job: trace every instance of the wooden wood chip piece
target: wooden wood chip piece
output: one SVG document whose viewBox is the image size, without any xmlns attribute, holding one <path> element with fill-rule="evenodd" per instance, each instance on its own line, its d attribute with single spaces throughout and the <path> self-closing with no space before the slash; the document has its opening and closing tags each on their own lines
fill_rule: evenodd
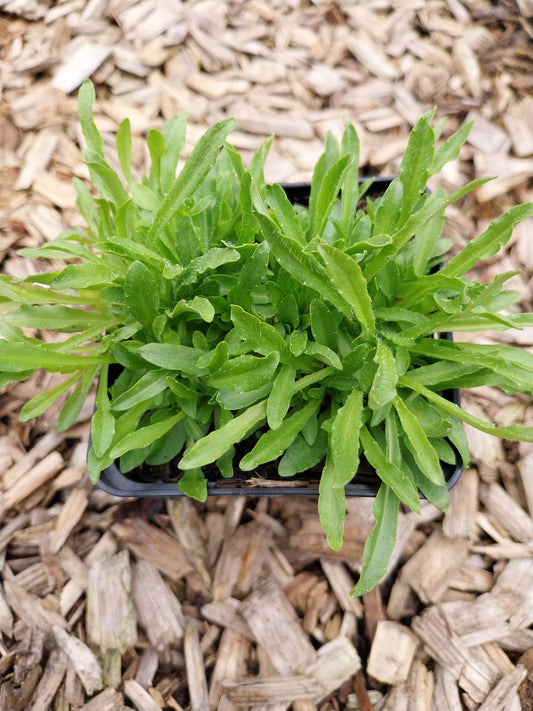
<svg viewBox="0 0 533 711">
<path fill-rule="evenodd" d="M 396 684 L 406 680 L 419 643 L 418 638 L 411 630 L 398 622 L 386 620 L 380 620 L 377 624 L 375 634 L 369 656 L 367 670 L 369 675 L 381 682 L 389 684 Z"/>
<path fill-rule="evenodd" d="M 176 644 L 183 636 L 184 620 L 180 602 L 165 582 L 155 567 L 145 560 L 141 560 L 132 567 L 132 590 L 133 598 L 140 622 L 144 628 L 151 644 L 157 649 L 162 649 L 166 646 Z"/>
<path fill-rule="evenodd" d="M 87 694 L 91 696 L 97 691 L 102 690 L 102 677 L 100 667 L 97 659 L 93 652 L 79 639 L 69 634 L 58 626 L 53 626 L 53 633 L 58 646 L 67 656 L 71 661 L 78 676 Z"/>
<path fill-rule="evenodd" d="M 187 619 L 185 623 L 184 646 L 185 661 L 188 685 L 191 704 L 191 711 L 206 711 L 209 707 L 207 683 L 205 673 L 205 667 L 202 652 L 200 646 L 199 633 L 197 627 L 192 620 Z"/>
<path fill-rule="evenodd" d="M 223 684 L 224 691 L 230 700 L 237 706 L 248 706 L 256 704 L 273 704 L 294 702 L 298 700 L 306 700 L 315 703 L 331 694 L 361 669 L 361 663 L 356 650 L 346 637 L 340 636 L 320 648 L 317 659 L 306 667 L 303 673 L 291 675 L 285 675 L 256 679 L 250 678 L 226 680 Z"/>
<path fill-rule="evenodd" d="M 124 693 L 133 703 L 135 707 L 139 711 L 161 711 L 162 708 L 148 692 L 136 681 L 132 679 L 129 679 L 124 682 Z"/>
<path fill-rule="evenodd" d="M 303 631 L 295 611 L 282 591 L 274 581 L 266 579 L 259 584 L 256 590 L 243 601 L 241 608 L 242 614 L 254 636 L 256 641 L 265 647 L 270 657 L 273 667 L 281 674 L 299 670 L 316 659 L 316 653 L 307 636 Z"/>
<path fill-rule="evenodd" d="M 87 632 L 90 642 L 98 647 L 103 651 L 110 650 L 116 650 L 123 652 L 137 643 L 137 622 L 131 595 L 131 574 L 128 550 L 124 550 L 113 556 L 96 560 L 89 571 L 87 595 L 87 611 L 86 620 Z"/>
</svg>

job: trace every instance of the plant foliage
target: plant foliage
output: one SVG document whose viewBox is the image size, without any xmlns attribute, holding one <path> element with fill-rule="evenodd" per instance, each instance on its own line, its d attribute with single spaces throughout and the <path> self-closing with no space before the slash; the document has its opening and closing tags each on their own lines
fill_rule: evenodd
<svg viewBox="0 0 533 711">
<path fill-rule="evenodd" d="M 22 408 L 21 419 L 32 419 L 63 396 L 57 427 L 65 430 L 75 422 L 93 383 L 98 382 L 88 464 L 92 482 L 117 458 L 124 473 L 143 463 L 158 465 L 180 457 L 181 491 L 201 501 L 208 495 L 202 467 L 214 465 L 225 478 L 276 461 L 280 476 L 293 476 L 313 466 L 322 466 L 318 509 L 330 545 L 337 550 L 342 544 L 346 484 L 356 476 L 362 456 L 374 467 L 382 483 L 374 505 L 376 524 L 366 546 L 363 570 L 353 594 L 368 592 L 384 575 L 395 542 L 397 514 L 401 502 L 418 512 L 420 492 L 443 510 L 448 501 L 441 463 L 469 458 L 461 420 L 497 436 L 533 441 L 533 429 L 516 425 L 502 429 L 478 419 L 441 395 L 444 389 L 489 384 L 510 393 L 533 393 L 533 354 L 506 346 L 455 343 L 434 336 L 445 331 L 518 328 L 533 323 L 532 315 L 506 312 L 518 295 L 503 288 L 513 271 L 483 285 L 465 275 L 478 260 L 491 257 L 508 242 L 515 224 L 533 215 L 533 204 L 516 206 L 437 270 L 450 244 L 440 236 L 446 207 L 482 183 L 475 180 L 453 194 L 425 192 L 426 180 L 457 155 L 471 128 L 465 125 L 438 148 L 430 111 L 414 127 L 399 173 L 381 196 L 361 202 L 368 184 L 358 182 L 358 137 L 348 122 L 341 143 L 330 134 L 314 172 L 308 206 L 292 205 L 280 185 L 265 185 L 263 167 L 270 140 L 258 150 L 248 169 L 227 139 L 235 121 L 227 119 L 208 129 L 177 173 L 185 138 L 185 120 L 176 116 L 147 136 L 152 169 L 138 182 L 132 177 L 130 121 L 120 124 L 115 145 L 124 180 L 106 161 L 103 140 L 93 120 L 94 87 L 88 80 L 79 91 L 79 113 L 86 144 L 84 155 L 97 197 L 76 179 L 77 205 L 88 227 L 68 231 L 38 249 L 21 250 L 27 257 L 69 261 L 63 269 L 19 280 L 0 276 L 0 384 L 23 380 L 40 368 L 66 374 L 64 382 L 34 397 Z M 27 327 L 64 334 L 59 339 L 26 336 Z M 123 368 L 111 384 L 108 370 L 115 363 Z"/>
</svg>

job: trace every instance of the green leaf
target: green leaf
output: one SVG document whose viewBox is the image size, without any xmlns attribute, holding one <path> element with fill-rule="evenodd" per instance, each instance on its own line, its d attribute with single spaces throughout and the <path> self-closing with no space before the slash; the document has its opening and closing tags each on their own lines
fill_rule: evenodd
<svg viewBox="0 0 533 711">
<path fill-rule="evenodd" d="M 399 395 L 396 395 L 393 400 L 393 405 L 398 415 L 402 427 L 411 445 L 411 450 L 416 461 L 422 471 L 429 480 L 434 484 L 438 486 L 444 483 L 444 476 L 439 458 L 434 448 L 431 444 L 418 418 L 407 406 Z"/>
<path fill-rule="evenodd" d="M 43 368 L 51 372 L 62 372 L 67 373 L 86 369 L 109 362 L 108 356 L 86 356 L 63 353 L 58 350 L 61 344 L 48 344 L 42 343 L 36 344 L 25 342 L 15 342 L 9 343 L 0 339 L 0 372 L 5 371 L 14 373 L 31 372 Z"/>
<path fill-rule="evenodd" d="M 184 203 L 187 198 L 192 195 L 203 182 L 214 165 L 220 149 L 235 124 L 235 119 L 226 119 L 212 126 L 201 138 L 191 153 L 180 173 L 171 185 L 154 218 L 147 236 L 147 242 L 149 246 L 167 224 L 172 217 Z"/>
<path fill-rule="evenodd" d="M 148 372 L 141 376 L 125 391 L 113 398 L 112 408 L 117 411 L 123 411 L 135 406 L 142 402 L 153 399 L 166 390 L 168 386 L 167 381 L 168 374 L 158 370 L 148 371 Z"/>
<path fill-rule="evenodd" d="M 117 209 L 129 200 L 129 196 L 117 173 L 109 165 L 94 160 L 90 160 L 91 153 L 86 151 L 86 163 L 89 169 L 93 182 L 104 197 L 116 205 Z"/>
<path fill-rule="evenodd" d="M 93 327 L 99 323 L 104 330 L 110 321 L 107 315 L 79 308 L 73 308 L 57 304 L 32 306 L 23 304 L 3 315 L 4 322 L 11 325 L 29 328 L 50 329 L 64 333 L 83 331 Z"/>
<path fill-rule="evenodd" d="M 202 375 L 206 372 L 197 366 L 198 358 L 202 355 L 203 351 L 192 347 L 173 344 L 149 343 L 138 348 L 138 353 L 144 360 L 167 370 L 182 372 L 187 375 L 198 376 Z"/>
<path fill-rule="evenodd" d="M 334 485 L 335 473 L 335 467 L 332 461 L 331 452 L 329 451 L 321 476 L 319 486 L 319 492 L 318 509 L 321 525 L 326 534 L 328 545 L 334 550 L 340 550 L 342 546 L 343 529 L 346 507 L 346 501 L 344 487 Z"/>
<path fill-rule="evenodd" d="M 379 340 L 373 360 L 377 367 L 368 397 L 368 405 L 373 410 L 377 410 L 388 404 L 396 395 L 396 387 L 398 379 L 397 364 L 393 354 L 388 346 Z"/>
<path fill-rule="evenodd" d="M 317 249 L 326 266 L 327 272 L 332 284 L 343 298 L 350 306 L 355 316 L 365 331 L 373 333 L 375 329 L 375 321 L 367 285 L 360 266 L 354 259 L 332 246 L 325 244 L 320 244 Z"/>
<path fill-rule="evenodd" d="M 96 398 L 96 410 L 93 414 L 91 421 L 91 428 L 92 444 L 96 454 L 99 458 L 103 457 L 111 445 L 115 434 L 115 419 L 111 412 L 108 390 L 108 365 L 101 368 Z"/>
<path fill-rule="evenodd" d="M 70 389 L 80 378 L 80 374 L 78 372 L 57 385 L 44 392 L 40 393 L 23 405 L 19 416 L 20 422 L 25 422 L 42 414 L 62 395 Z"/>
<path fill-rule="evenodd" d="M 268 355 L 273 352 L 278 352 L 282 358 L 286 354 L 288 349 L 285 341 L 273 326 L 254 315 L 247 312 L 238 305 L 231 305 L 231 320 L 239 337 L 250 345 L 253 350 L 262 355 Z"/>
<path fill-rule="evenodd" d="M 474 124 L 474 121 L 470 121 L 455 132 L 436 150 L 434 156 L 430 171 L 430 176 L 439 172 L 445 164 L 454 160 L 459 156 L 460 149 L 465 143 Z"/>
<path fill-rule="evenodd" d="M 379 489 L 374 503 L 373 512 L 376 522 L 366 542 L 363 555 L 364 559 L 363 567 L 358 581 L 350 593 L 352 597 L 362 596 L 373 589 L 379 582 L 385 574 L 396 542 L 397 521 L 400 501 L 391 489 L 386 484 L 382 483 Z"/>
<path fill-rule="evenodd" d="M 311 341 L 309 341 L 304 351 L 305 355 L 315 358 L 338 370 L 342 370 L 342 363 L 336 352 L 324 345 Z"/>
<path fill-rule="evenodd" d="M 267 419 L 269 427 L 275 431 L 282 423 L 289 409 L 292 396 L 296 373 L 296 369 L 290 365 L 283 364 L 273 382 L 272 389 L 267 400 Z"/>
<path fill-rule="evenodd" d="M 66 266 L 51 282 L 52 289 L 85 289 L 103 285 L 112 282 L 114 277 L 108 267 L 91 263 L 83 263 Z"/>
<path fill-rule="evenodd" d="M 170 187 L 176 176 L 176 171 L 180 155 L 185 145 L 185 139 L 187 120 L 186 115 L 176 115 L 165 121 L 161 129 L 165 142 L 165 149 L 160 160 L 160 182 L 161 188 L 165 194 Z"/>
<path fill-rule="evenodd" d="M 464 246 L 462 250 L 445 265 L 441 271 L 444 276 L 460 276 L 470 269 L 481 259 L 487 259 L 495 255 L 503 245 L 507 243 L 511 236 L 514 228 L 520 222 L 533 216 L 533 202 L 512 207 L 507 213 L 492 222 L 487 229 Z"/>
<path fill-rule="evenodd" d="M 363 393 L 359 390 L 353 390 L 348 396 L 344 404 L 337 411 L 332 423 L 330 442 L 333 458 L 333 466 L 332 485 L 336 487 L 343 487 L 350 482 L 355 475 L 359 465 L 359 434 L 363 419 Z"/>
<path fill-rule="evenodd" d="M 190 469 L 207 465 L 217 460 L 235 444 L 243 439 L 266 419 L 266 399 L 246 409 L 239 415 L 219 428 L 211 432 L 195 443 L 184 455 L 179 463 L 179 467 L 183 469 Z"/>
<path fill-rule="evenodd" d="M 130 266 L 127 272 L 124 286 L 124 290 L 126 305 L 134 318 L 144 327 L 151 331 L 153 322 L 159 313 L 159 290 L 156 282 L 149 269 L 141 261 L 134 261 Z"/>
<path fill-rule="evenodd" d="M 270 206 L 279 226 L 281 233 L 289 237 L 301 245 L 306 245 L 306 240 L 305 233 L 297 216 L 293 205 L 289 200 L 284 190 L 277 184 L 267 186 L 266 196 L 268 205 Z"/>
<path fill-rule="evenodd" d="M 239 464 L 240 468 L 244 471 L 250 471 L 261 464 L 271 461 L 281 456 L 286 449 L 294 440 L 297 435 L 303 428 L 312 415 L 316 412 L 320 403 L 315 401 L 310 401 L 302 408 L 284 420 L 282 424 L 275 430 L 268 430 L 262 435 L 252 450 L 242 458 Z"/>
<path fill-rule="evenodd" d="M 408 144 L 403 158 L 400 165 L 400 174 L 399 179 L 403 188 L 403 203 L 399 218 L 400 225 L 408 218 L 424 190 L 430 173 L 434 157 L 435 137 L 431 123 L 437 109 L 433 108 L 422 116 L 415 125 L 410 134 Z"/>
<path fill-rule="evenodd" d="M 58 432 L 62 432 L 70 428 L 76 421 L 87 399 L 89 393 L 99 369 L 95 368 L 83 374 L 77 385 L 68 397 L 60 411 L 57 420 L 57 428 Z"/>
<path fill-rule="evenodd" d="M 131 164 L 131 156 L 132 146 L 131 127 L 129 119 L 125 118 L 119 125 L 116 136 L 116 145 L 117 153 L 122 171 L 128 183 L 132 183 Z"/>
<path fill-rule="evenodd" d="M 333 314 L 326 304 L 318 299 L 312 299 L 309 308 L 311 331 L 316 342 L 326 346 L 333 350 L 337 347 L 337 341 L 338 325 Z"/>
<path fill-rule="evenodd" d="M 103 159 L 104 157 L 104 142 L 94 122 L 92 114 L 92 107 L 95 101 L 95 91 L 92 82 L 87 78 L 81 86 L 78 93 L 78 111 L 83 134 L 87 143 L 88 148 L 93 151 Z"/>
<path fill-rule="evenodd" d="M 200 467 L 185 471 L 178 483 L 178 486 L 181 492 L 190 497 L 198 501 L 203 502 L 207 501 L 207 481 Z"/>
<path fill-rule="evenodd" d="M 255 390 L 271 382 L 279 363 L 279 355 L 276 351 L 265 357 L 258 357 L 250 355 L 237 356 L 231 359 L 217 370 L 215 374 L 208 378 L 206 382 L 210 387 L 238 392 L 246 392 Z"/>
<path fill-rule="evenodd" d="M 117 442 L 116 442 L 111 451 L 110 455 L 113 459 L 117 459 L 127 452 L 148 447 L 169 431 L 176 424 L 185 417 L 184 412 L 179 412 L 160 421 L 140 428 L 128 433 Z"/>
<path fill-rule="evenodd" d="M 360 430 L 360 440 L 366 457 L 371 466 L 373 466 L 381 480 L 386 484 L 391 487 L 395 494 L 414 511 L 420 513 L 420 506 L 417 488 L 414 483 L 408 472 L 403 470 L 393 462 L 388 459 L 386 454 L 382 449 L 379 442 L 373 436 L 366 426 L 362 426 Z"/>
<path fill-rule="evenodd" d="M 151 160 L 151 175 L 155 180 L 156 184 L 160 186 L 160 177 L 161 159 L 164 154 L 165 148 L 165 140 L 163 134 L 155 129 L 151 129 L 148 134 L 147 139 L 147 143 Z"/>
<path fill-rule="evenodd" d="M 287 449 L 281 459 L 278 466 L 278 472 L 281 477 L 289 477 L 302 472 L 308 471 L 322 460 L 326 455 L 328 447 L 328 442 L 326 433 L 322 430 L 320 430 L 314 442 L 310 445 L 302 435 L 298 435 L 293 442 Z"/>
<path fill-rule="evenodd" d="M 533 442 L 533 427 L 528 427 L 517 425 L 513 425 L 506 427 L 498 427 L 492 423 L 483 420 L 472 415 L 445 398 L 422 385 L 415 380 L 407 376 L 401 376 L 399 380 L 399 385 L 404 386 L 425 396 L 429 401 L 439 405 L 441 409 L 455 416 L 461 420 L 481 431 L 506 439 L 529 442 Z"/>
<path fill-rule="evenodd" d="M 340 224 L 345 233 L 349 235 L 353 223 L 359 195 L 358 177 L 359 167 L 359 155 L 360 149 L 359 138 L 355 129 L 348 119 L 345 119 L 345 128 L 341 143 L 341 155 L 350 155 L 352 159 L 351 163 L 346 172 L 342 184 L 341 209 L 341 215 Z"/>
<path fill-rule="evenodd" d="M 320 263 L 310 254 L 303 252 L 299 243 L 281 233 L 273 222 L 262 214 L 256 213 L 257 220 L 274 256 L 280 265 L 294 277 L 301 284 L 313 289 L 335 306 L 344 314 L 350 317 L 350 311 L 345 302 L 331 285 Z"/>
<path fill-rule="evenodd" d="M 353 155 L 344 155 L 329 168 L 322 179 L 315 202 L 310 201 L 309 212 L 309 219 L 310 221 L 308 233 L 310 238 L 317 236 L 322 236 L 333 205 L 339 194 L 340 189 L 346 173 L 354 159 Z"/>
<path fill-rule="evenodd" d="M 210 300 L 205 297 L 200 296 L 196 296 L 189 300 L 181 299 L 172 312 L 173 317 L 185 312 L 190 312 L 198 314 L 204 321 L 210 323 L 213 321 L 215 314 L 215 310 Z"/>
</svg>

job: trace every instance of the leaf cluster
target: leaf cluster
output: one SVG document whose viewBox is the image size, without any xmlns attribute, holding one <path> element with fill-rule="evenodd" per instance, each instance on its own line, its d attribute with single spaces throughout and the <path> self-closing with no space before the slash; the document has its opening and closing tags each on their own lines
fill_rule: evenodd
<svg viewBox="0 0 533 711">
<path fill-rule="evenodd" d="M 532 315 L 507 313 L 518 294 L 503 287 L 514 272 L 500 275 L 488 285 L 465 276 L 478 259 L 489 259 L 508 242 L 515 224 L 533 215 L 533 204 L 519 205 L 497 220 L 439 269 L 450 244 L 441 238 L 445 208 L 482 183 L 478 179 L 452 194 L 425 191 L 427 179 L 456 157 L 471 128 L 466 125 L 437 147 L 439 128 L 433 128 L 434 110 L 424 115 L 413 129 L 399 174 L 379 197 L 369 198 L 370 183 L 358 180 L 358 135 L 348 121 L 340 143 L 329 133 L 313 174 L 308 205 L 293 205 L 280 185 L 266 185 L 262 170 L 271 140 L 262 145 L 247 168 L 227 139 L 235 121 L 223 120 L 204 133 L 186 161 L 179 161 L 185 144 L 186 120 L 176 116 L 146 136 L 151 162 L 149 174 L 136 182 L 131 161 L 132 138 L 128 119 L 121 123 L 115 139 L 123 180 L 104 157 L 104 142 L 93 120 L 94 88 L 87 80 L 79 92 L 79 113 L 86 144 L 84 155 L 98 198 L 76 179 L 77 206 L 88 226 L 67 232 L 36 250 L 21 250 L 26 256 L 69 261 L 62 270 L 42 273 L 22 280 L 0 277 L 0 384 L 25 379 L 39 368 L 66 374 L 64 381 L 30 400 L 21 411 L 24 420 L 37 416 L 63 395 L 57 427 L 67 429 L 76 420 L 94 382 L 98 382 L 88 465 L 93 482 L 117 458 L 124 474 L 142 464 L 159 465 L 179 457 L 181 491 L 201 501 L 208 495 L 204 467 L 216 467 L 224 478 L 274 461 L 281 477 L 290 477 L 318 465 L 322 467 L 318 508 L 331 547 L 341 547 L 346 486 L 355 476 L 364 457 L 382 481 L 374 508 L 376 523 L 365 548 L 365 564 L 354 594 L 368 592 L 384 574 L 394 543 L 400 502 L 419 512 L 420 493 L 444 511 L 448 495 L 441 464 L 469 460 L 462 421 L 502 437 L 533 441 L 533 429 L 514 425 L 503 429 L 477 419 L 441 394 L 448 389 L 489 384 L 508 392 L 533 394 L 533 354 L 506 346 L 455 343 L 437 335 L 447 331 L 518 328 L 533 323 Z M 27 327 L 62 334 L 61 340 L 27 336 Z M 109 378 L 112 367 L 121 366 L 118 378 Z"/>
</svg>

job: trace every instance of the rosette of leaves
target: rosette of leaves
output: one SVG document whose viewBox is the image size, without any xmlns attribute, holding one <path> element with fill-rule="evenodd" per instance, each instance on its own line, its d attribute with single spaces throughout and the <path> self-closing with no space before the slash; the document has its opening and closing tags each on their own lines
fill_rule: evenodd
<svg viewBox="0 0 533 711">
<path fill-rule="evenodd" d="M 509 313 L 518 295 L 503 286 L 516 272 L 508 272 L 483 285 L 465 275 L 479 260 L 492 257 L 507 244 L 515 224 L 533 215 L 533 203 L 513 207 L 437 270 L 451 244 L 441 237 L 445 208 L 485 181 L 477 179 L 449 196 L 443 189 L 425 192 L 426 181 L 457 155 L 471 128 L 467 124 L 437 147 L 442 124 L 433 125 L 434 110 L 422 116 L 412 131 L 399 174 L 379 198 L 362 200 L 369 183 L 358 182 L 358 137 L 348 121 L 341 142 L 329 134 L 313 175 L 308 206 L 292 205 L 280 185 L 265 185 L 263 168 L 271 140 L 265 141 L 246 169 L 238 152 L 226 140 L 235 123 L 229 118 L 209 128 L 177 171 L 185 141 L 186 119 L 176 116 L 146 136 L 151 162 L 149 174 L 136 181 L 131 161 L 130 121 L 122 121 L 116 136 L 116 150 L 123 178 L 109 165 L 92 113 L 94 90 L 89 80 L 79 90 L 79 114 L 86 145 L 84 153 L 94 190 L 76 179 L 77 206 L 88 226 L 68 231 L 37 249 L 20 250 L 27 257 L 70 262 L 59 271 L 44 271 L 23 280 L 0 276 L 0 385 L 25 379 L 41 368 L 66 375 L 59 384 L 33 398 L 22 409 L 21 420 L 34 418 L 63 396 L 57 424 L 61 431 L 73 425 L 93 385 L 97 383 L 88 466 L 92 481 L 117 458 L 123 474 L 143 463 L 159 465 L 179 457 L 181 491 L 201 501 L 207 497 L 205 467 L 216 467 L 225 478 L 275 461 L 281 477 L 291 477 L 317 465 L 322 467 L 318 511 L 331 548 L 341 547 L 347 485 L 356 475 L 363 456 L 382 480 L 374 505 L 375 525 L 366 543 L 362 573 L 352 594 L 361 594 L 373 588 L 385 573 L 395 542 L 396 524 L 400 503 L 418 512 L 420 493 L 444 511 L 449 497 L 440 462 L 469 461 L 462 421 L 503 438 L 533 441 L 533 429 L 516 425 L 501 428 L 475 417 L 441 395 L 444 389 L 490 385 L 509 393 L 533 394 L 533 354 L 507 345 L 455 343 L 436 336 L 445 331 L 519 328 L 533 323 L 532 314 Z M 110 382 L 109 367 L 121 365 L 120 375 Z"/>
</svg>

